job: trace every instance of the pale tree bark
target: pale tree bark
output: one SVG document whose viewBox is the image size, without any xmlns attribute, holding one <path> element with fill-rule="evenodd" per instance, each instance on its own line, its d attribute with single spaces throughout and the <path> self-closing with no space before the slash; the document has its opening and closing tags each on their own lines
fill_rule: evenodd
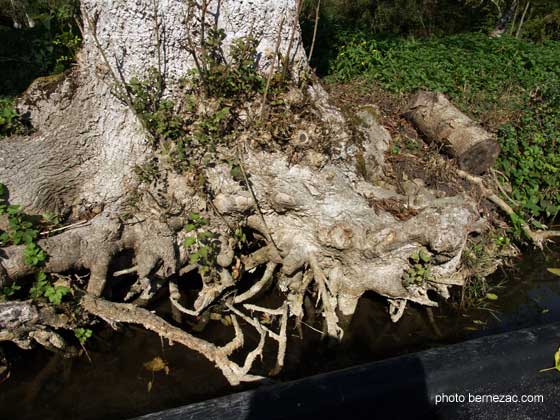
<svg viewBox="0 0 560 420">
<path fill-rule="evenodd" d="M 24 205 L 28 211 L 63 211 L 88 222 L 38 242 L 50 254 L 44 270 L 60 273 L 83 268 L 91 271 L 83 308 L 109 322 L 134 322 L 208 356 L 232 383 L 256 378 L 248 373 L 267 336 L 278 342 L 280 368 L 285 348 L 287 316 L 302 319 L 304 295 L 316 294 L 328 336 L 341 338 L 340 317 L 353 315 L 359 298 L 369 289 L 387 298 L 392 320 L 401 318 L 407 302 L 438 306 L 428 295 L 429 290 L 448 298 L 448 287 L 465 282 L 458 270 L 468 234 L 485 226 L 474 203 L 466 196 L 439 198 L 420 183 L 408 180 L 402 188 L 374 185 L 357 171 L 357 158 L 364 159 L 372 171 L 382 175 L 389 134 L 367 114 L 360 139 L 353 139 L 341 114 L 331 106 L 319 82 L 305 82 L 301 92 L 293 87 L 284 99 L 296 103 L 301 96 L 308 98 L 306 116 L 294 118 L 292 136 L 282 147 L 259 148 L 257 139 L 266 135 L 250 128 L 220 152 L 223 159 L 197 169 L 205 178 L 212 195 L 201 193 L 194 178 L 163 170 L 158 191 L 140 183 L 132 170 L 158 153 L 149 146 L 149 135 L 133 111 L 113 94 L 116 85 L 144 75 L 149 67 L 159 67 L 166 81 L 166 96 L 179 99 L 178 81 L 196 65 L 186 44 L 201 37 L 200 23 L 185 22 L 189 2 L 178 0 L 83 0 L 84 45 L 75 68 L 63 78 L 34 84 L 19 101 L 19 109 L 30 117 L 36 131 L 28 137 L 13 137 L 0 142 L 0 181 L 9 188 L 10 202 Z M 251 35 L 259 39 L 259 69 L 267 75 L 273 62 L 279 68 L 276 52 L 289 59 L 289 72 L 299 81 L 309 71 L 297 23 L 296 0 L 226 1 L 210 1 L 204 18 L 211 24 L 215 19 L 227 35 L 225 49 L 236 38 Z M 133 267 L 124 272 L 137 274 L 138 303 L 147 301 L 169 282 L 170 300 L 177 311 L 188 316 L 201 314 L 211 303 L 221 300 L 230 308 L 237 338 L 223 348 L 210 345 L 129 304 L 107 302 L 103 298 L 107 279 L 124 273 L 111 273 L 111 261 L 125 250 L 134 252 Z M 191 212 L 201 213 L 209 222 L 205 228 L 219 236 L 220 246 L 215 275 L 202 274 L 204 284 L 192 309 L 181 303 L 177 277 L 201 268 L 189 262 L 188 251 L 180 246 L 187 233 L 182 229 Z M 0 281 L 7 285 L 35 271 L 24 264 L 22 246 L 10 246 L 0 253 Z M 432 278 L 419 284 L 404 284 L 403 275 L 410 266 L 410 256 L 422 248 L 432 255 Z M 262 343 L 249 353 L 243 367 L 232 363 L 227 357 L 244 342 L 237 316 L 258 329 Z M 246 222 L 261 249 L 249 255 L 234 255 L 232 227 Z M 282 308 L 259 308 L 246 302 L 272 283 L 284 294 L 286 302 Z M 265 276 L 250 289 L 232 298 L 242 272 L 266 264 Z M 404 221 L 375 205 L 377 201 L 390 199 L 403 205 L 412 215 Z M 248 315 L 256 310 L 277 318 L 281 328 L 276 333 Z M 131 221 L 122 217 L 132 195 L 142 193 Z M 244 182 L 233 176 L 226 158 L 240 163 Z"/>
</svg>

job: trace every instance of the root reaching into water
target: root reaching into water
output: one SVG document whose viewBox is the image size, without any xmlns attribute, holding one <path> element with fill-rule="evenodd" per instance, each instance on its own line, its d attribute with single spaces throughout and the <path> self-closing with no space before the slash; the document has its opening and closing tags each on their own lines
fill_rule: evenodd
<svg viewBox="0 0 560 420">
<path fill-rule="evenodd" d="M 112 324 L 121 323 L 135 324 L 140 325 L 146 329 L 152 331 L 171 342 L 178 343 L 201 354 L 216 365 L 222 372 L 231 385 L 236 385 L 242 382 L 255 381 L 263 378 L 258 376 L 249 374 L 250 369 L 258 356 L 262 355 L 265 341 L 265 332 L 257 328 L 261 336 L 258 346 L 248 354 L 242 367 L 230 360 L 229 356 L 236 350 L 242 347 L 244 342 L 244 336 L 236 317 L 231 317 L 236 336 L 227 344 L 220 347 L 189 334 L 183 330 L 168 323 L 160 317 L 149 311 L 131 304 L 115 303 L 89 295 L 82 297 L 80 304 L 86 311 L 103 319 Z"/>
</svg>

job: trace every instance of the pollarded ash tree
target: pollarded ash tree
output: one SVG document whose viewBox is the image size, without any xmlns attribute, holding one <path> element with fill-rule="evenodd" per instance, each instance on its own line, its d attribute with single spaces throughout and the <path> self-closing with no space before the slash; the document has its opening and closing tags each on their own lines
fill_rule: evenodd
<svg viewBox="0 0 560 420">
<path fill-rule="evenodd" d="M 86 311 L 111 323 L 135 323 L 203 354 L 217 365 L 232 384 L 257 378 L 249 373 L 267 338 L 278 341 L 277 371 L 283 366 L 288 320 L 303 318 L 305 295 L 316 297 L 327 335 L 340 339 L 342 320 L 352 315 L 362 293 L 371 290 L 387 298 L 391 318 L 398 321 L 408 302 L 437 306 L 427 295 L 431 290 L 447 298 L 449 287 L 464 282 L 458 268 L 468 234 L 483 226 L 475 205 L 465 196 L 439 198 L 420 183 L 404 181 L 397 187 L 381 181 L 389 136 L 368 111 L 358 113 L 364 121 L 360 134 L 352 135 L 343 117 L 329 102 L 319 83 L 310 74 L 297 23 L 296 0 L 197 0 L 82 0 L 84 42 L 75 67 L 61 78 L 34 83 L 19 100 L 19 111 L 31 120 L 33 132 L 0 140 L 0 180 L 9 190 L 8 202 L 21 204 L 28 213 L 53 212 L 66 215 L 69 225 L 36 243 L 49 255 L 41 270 L 55 274 L 88 269 L 87 286 L 79 305 Z M 196 317 L 216 302 L 230 315 L 236 335 L 232 342 L 222 348 L 198 338 L 142 308 L 162 289 L 166 290 L 177 316 Z M 27 302 L 10 302 L 0 309 L 1 338 L 28 345 L 32 339 L 54 347 L 61 342 L 52 330 L 67 322 L 46 308 Z M 26 262 L 24 245 L 5 245 L 0 254 L 0 282 L 5 286 L 23 281 L 38 269 Z M 227 357 L 244 344 L 238 318 L 259 331 L 262 340 L 240 366 Z M 261 308 L 250 301 L 272 286 L 278 288 L 285 301 L 279 308 Z M 124 301 L 108 301 L 108 279 L 113 285 L 125 276 L 136 276 Z M 186 303 L 180 285 L 197 272 L 203 281 L 195 302 Z M 262 272 L 247 289 L 239 287 L 241 278 Z M 388 200 L 404 209 L 405 217 L 385 210 Z M 133 255 L 129 268 L 114 270 L 123 255 Z M 262 312 L 276 320 L 268 327 L 258 321 Z"/>
</svg>

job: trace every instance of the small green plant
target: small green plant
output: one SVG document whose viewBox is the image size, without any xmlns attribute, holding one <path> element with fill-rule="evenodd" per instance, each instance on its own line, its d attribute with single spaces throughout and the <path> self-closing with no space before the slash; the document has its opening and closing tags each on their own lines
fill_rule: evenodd
<svg viewBox="0 0 560 420">
<path fill-rule="evenodd" d="M 208 221 L 196 213 L 191 213 L 189 217 L 189 222 L 185 227 L 185 232 L 196 233 L 195 236 L 187 236 L 182 244 L 185 248 L 190 250 L 189 261 L 190 264 L 199 264 L 201 267 L 201 274 L 207 273 L 215 266 L 217 254 L 219 250 L 219 244 L 214 233 L 200 229 L 207 225 Z"/>
<path fill-rule="evenodd" d="M 12 98 L 0 97 L 0 138 L 9 136 L 21 132 L 23 128 L 18 114 L 14 107 L 14 101 Z"/>
<path fill-rule="evenodd" d="M 409 287 L 413 285 L 421 285 L 428 281 L 433 281 L 433 276 L 431 272 L 431 256 L 429 252 L 423 248 L 418 251 L 413 253 L 409 258 L 410 268 L 404 273 L 402 283 L 404 287 Z"/>
<path fill-rule="evenodd" d="M 31 243 L 26 244 L 24 251 L 24 260 L 27 265 L 35 267 L 40 266 L 47 260 L 48 256 L 46 252 L 35 243 L 31 242 Z"/>
<path fill-rule="evenodd" d="M 15 295 L 21 288 L 20 286 L 14 283 L 13 283 L 8 286 L 4 286 L 1 291 L 1 293 L 5 298 L 9 298 Z"/>
<path fill-rule="evenodd" d="M 88 339 L 92 337 L 93 333 L 91 329 L 79 327 L 75 329 L 74 330 L 74 334 L 77 339 L 82 346 L 88 341 Z"/>
<path fill-rule="evenodd" d="M 257 52 L 258 40 L 251 36 L 238 38 L 233 41 L 230 48 L 231 61 L 227 62 L 221 51 L 226 36 L 224 30 L 220 28 L 211 28 L 205 41 L 206 45 L 203 49 L 203 53 L 199 61 L 201 65 L 194 74 L 200 84 L 205 88 L 207 95 L 214 97 L 219 97 L 238 100 L 252 96 L 256 92 L 261 92 L 265 84 L 264 79 L 257 70 L 257 63 L 258 59 Z"/>
<path fill-rule="evenodd" d="M 30 297 L 34 300 L 38 300 L 44 296 L 51 304 L 60 305 L 64 296 L 70 292 L 70 289 L 64 286 L 53 286 L 47 274 L 41 271 L 36 274 L 36 278 L 34 283 L 30 290 Z"/>
<path fill-rule="evenodd" d="M 8 231 L 4 232 L 0 231 L 0 246 L 15 245 L 25 245 L 24 254 L 24 260 L 26 264 L 33 267 L 42 266 L 49 256 L 36 242 L 39 234 L 38 227 L 41 217 L 30 216 L 24 213 L 20 206 L 16 205 L 11 205 L 6 201 L 7 189 L 3 184 L 0 184 L 0 215 L 8 215 Z"/>
</svg>

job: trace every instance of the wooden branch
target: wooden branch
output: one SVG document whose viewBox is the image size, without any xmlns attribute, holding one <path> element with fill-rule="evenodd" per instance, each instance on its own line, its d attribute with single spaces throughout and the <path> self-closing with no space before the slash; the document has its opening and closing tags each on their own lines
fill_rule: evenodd
<svg viewBox="0 0 560 420">
<path fill-rule="evenodd" d="M 502 199 L 491 190 L 484 185 L 482 178 L 474 176 L 462 170 L 458 170 L 457 174 L 461 177 L 479 186 L 481 191 L 484 196 L 495 204 L 509 216 L 513 217 L 517 216 L 514 210 Z M 520 222 L 520 226 L 525 235 L 533 242 L 533 244 L 542 249 L 544 241 L 553 237 L 560 237 L 560 231 L 533 231 L 525 221 L 521 220 Z"/>
<path fill-rule="evenodd" d="M 315 46 L 318 27 L 319 20 L 320 18 L 320 14 L 321 0 L 319 0 L 316 8 L 315 15 L 314 29 L 313 34 L 312 43 L 310 49 L 309 58 L 308 56 L 309 63 L 311 62 Z"/>
<path fill-rule="evenodd" d="M 256 319 L 246 315 L 232 305 L 228 303 L 227 306 L 231 311 L 251 325 L 260 332 L 263 331 L 267 333 L 269 337 L 278 343 L 277 360 L 275 368 L 271 370 L 270 375 L 274 376 L 281 372 L 284 362 L 287 344 L 287 324 L 289 316 L 288 306 L 286 302 L 280 308 L 276 309 L 264 308 L 253 305 L 243 305 L 248 309 L 254 310 L 260 312 L 275 315 L 281 315 L 280 324 L 280 330 L 278 334 L 263 325 Z"/>
<path fill-rule="evenodd" d="M 299 18 L 301 10 L 303 4 L 303 0 L 297 0 L 296 8 L 296 12 L 288 45 L 284 59 L 282 77 L 283 80 L 285 80 L 287 76 L 290 63 L 290 57 L 291 51 L 295 37 L 296 32 L 299 25 Z"/>
</svg>

